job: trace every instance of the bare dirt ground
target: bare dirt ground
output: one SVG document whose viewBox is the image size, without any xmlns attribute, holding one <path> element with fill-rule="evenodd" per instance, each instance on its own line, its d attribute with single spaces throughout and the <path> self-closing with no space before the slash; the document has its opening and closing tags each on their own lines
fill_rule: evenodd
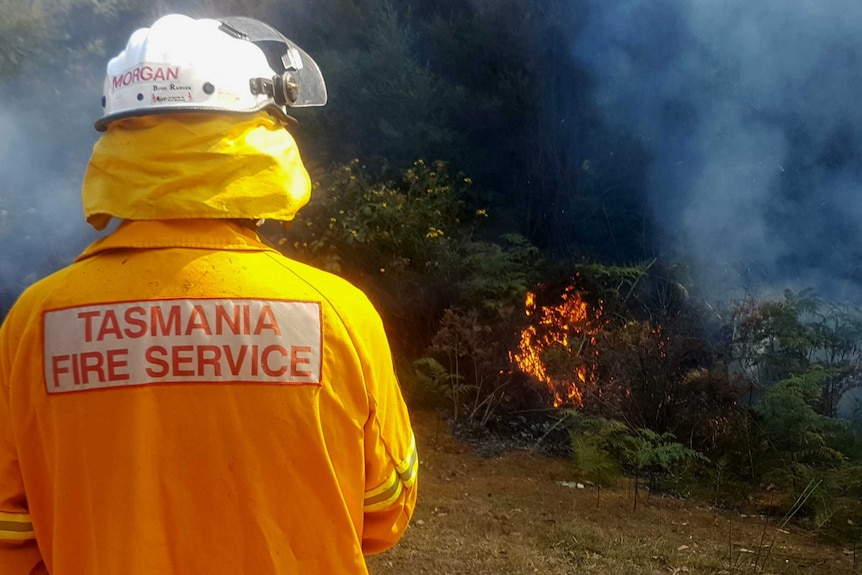
<svg viewBox="0 0 862 575">
<path fill-rule="evenodd" d="M 862 556 L 854 562 L 854 550 L 825 545 L 813 534 L 794 528 L 779 529 L 774 520 L 721 511 L 703 503 L 653 495 L 633 512 L 633 495 L 626 481 L 602 494 L 597 508 L 595 489 L 566 486 L 579 479 L 570 462 L 520 450 L 489 458 L 480 457 L 467 445 L 452 439 L 443 415 L 420 411 L 412 414 L 420 455 L 420 491 L 418 504 L 411 526 L 397 547 L 368 559 L 371 575 L 390 575 L 408 573 L 451 575 L 594 574 L 619 575 L 673 574 L 796 574 L 817 575 L 862 573 Z"/>
</svg>

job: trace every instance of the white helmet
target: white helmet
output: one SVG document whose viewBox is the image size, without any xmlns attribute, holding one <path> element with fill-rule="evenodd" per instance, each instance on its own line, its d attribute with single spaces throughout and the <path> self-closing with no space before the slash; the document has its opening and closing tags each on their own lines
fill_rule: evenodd
<svg viewBox="0 0 862 575">
<path fill-rule="evenodd" d="M 252 113 L 266 109 L 285 121 L 289 118 L 287 108 L 293 107 L 324 106 L 327 100 L 325 83 L 317 64 L 301 49 L 271 26 L 250 18 L 194 19 L 174 13 L 161 18 L 150 27 L 137 30 L 131 35 L 125 50 L 108 63 L 102 98 L 103 116 L 95 124 L 96 130 L 105 131 L 110 122 L 125 117 L 174 112 L 213 112 Z"/>
</svg>

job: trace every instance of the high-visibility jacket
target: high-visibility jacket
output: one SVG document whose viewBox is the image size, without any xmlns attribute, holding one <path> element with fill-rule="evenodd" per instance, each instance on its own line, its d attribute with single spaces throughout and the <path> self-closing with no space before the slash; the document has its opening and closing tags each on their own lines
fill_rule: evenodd
<svg viewBox="0 0 862 575">
<path fill-rule="evenodd" d="M 391 547 L 406 529 L 415 503 L 418 461 L 413 433 L 395 375 L 382 322 L 365 295 L 342 279 L 291 260 L 260 242 L 255 232 L 226 220 L 126 221 L 116 231 L 92 244 L 72 265 L 29 287 L 10 311 L 0 331 L 0 575 L 19 575 L 43 568 L 54 575 L 255 574 L 367 574 L 364 556 Z"/>
</svg>

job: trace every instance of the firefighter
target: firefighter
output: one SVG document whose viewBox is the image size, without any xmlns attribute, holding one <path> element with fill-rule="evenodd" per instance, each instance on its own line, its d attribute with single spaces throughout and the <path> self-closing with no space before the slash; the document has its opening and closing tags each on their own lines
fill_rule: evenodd
<svg viewBox="0 0 862 575">
<path fill-rule="evenodd" d="M 56 575 L 251 574 L 367 574 L 364 556 L 392 547 L 406 529 L 415 505 L 418 462 L 414 436 L 396 378 L 381 319 L 363 293 L 342 279 L 289 259 L 260 241 L 252 223 L 267 219 L 289 222 L 309 198 L 310 181 L 290 132 L 291 108 L 326 104 L 326 89 L 317 65 L 304 51 L 267 24 L 247 18 L 197 19 L 171 14 L 132 34 L 124 51 L 108 62 L 99 132 L 83 181 L 82 197 L 86 221 L 101 230 L 115 217 L 120 225 L 87 248 L 74 263 L 27 288 L 0 329 L 0 575 L 48 572 Z"/>
</svg>

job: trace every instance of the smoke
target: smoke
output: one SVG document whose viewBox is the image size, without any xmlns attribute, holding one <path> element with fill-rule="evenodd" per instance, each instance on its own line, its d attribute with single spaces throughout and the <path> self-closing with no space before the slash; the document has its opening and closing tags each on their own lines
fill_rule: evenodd
<svg viewBox="0 0 862 575">
<path fill-rule="evenodd" d="M 96 136 L 86 131 L 74 137 L 59 128 L 50 111 L 16 96 L 13 89 L 3 85 L 0 91 L 0 133 L 4 134 L 0 147 L 0 251 L 0 311 L 5 312 L 27 285 L 69 263 L 96 235 L 84 221 L 80 200 L 80 187 L 87 156 Z M 88 107 L 82 103 L 80 109 L 82 115 Z"/>
<path fill-rule="evenodd" d="M 862 19 L 862 4 L 849 0 L 822 2 L 815 0 L 739 0 L 678 2 L 674 0 L 586 0 L 581 29 L 572 48 L 577 61 L 588 68 L 596 85 L 595 100 L 608 124 L 634 134 L 652 157 L 646 189 L 666 254 L 693 260 L 705 289 L 714 297 L 729 297 L 743 290 L 757 291 L 811 287 L 824 297 L 859 303 L 862 298 L 862 80 L 862 38 L 856 26 Z"/>
<path fill-rule="evenodd" d="M 644 183 L 666 255 L 695 262 L 704 288 L 714 297 L 728 297 L 743 290 L 815 287 L 820 294 L 837 300 L 862 300 L 862 55 L 862 37 L 855 29 L 862 16 L 862 3 L 845 0 L 822 2 L 815 0 L 690 0 L 585 0 L 579 4 L 578 25 L 571 50 L 579 65 L 588 69 L 594 83 L 593 98 L 608 125 L 634 135 L 650 156 L 649 177 Z M 64 19 L 64 31 L 75 50 L 54 50 L 58 61 L 28 69 L 66 70 L 62 86 L 55 86 L 56 74 L 31 74 L 0 86 L 0 240 L 0 306 L 4 307 L 27 283 L 68 263 L 95 235 L 84 222 L 80 209 L 80 185 L 88 154 L 97 135 L 90 124 L 99 112 L 97 99 L 105 58 L 119 50 L 132 27 L 152 21 L 149 8 L 135 14 L 135 18 L 100 19 L 86 10 Z M 269 1 L 267 10 L 277 6 L 284 18 L 303 16 Z M 161 11 L 187 6 L 188 2 L 160 2 Z M 93 40 L 93 27 L 108 35 L 100 43 Z M 264 7 L 250 15 L 264 17 Z"/>
<path fill-rule="evenodd" d="M 141 19 L 137 11 L 148 8 L 97 5 L 91 2 L 70 1 L 47 6 L 43 10 L 21 5 L 15 16 L 31 24 L 15 36 L 9 22 L 0 18 L 0 28 L 20 46 L 18 58 L 6 59 L 0 85 L 0 243 L 0 318 L 29 284 L 69 264 L 91 242 L 104 233 L 96 233 L 85 221 L 81 205 L 81 184 L 92 147 L 98 136 L 92 124 L 101 114 L 100 98 L 107 59 L 124 47 L 128 35 Z"/>
</svg>

